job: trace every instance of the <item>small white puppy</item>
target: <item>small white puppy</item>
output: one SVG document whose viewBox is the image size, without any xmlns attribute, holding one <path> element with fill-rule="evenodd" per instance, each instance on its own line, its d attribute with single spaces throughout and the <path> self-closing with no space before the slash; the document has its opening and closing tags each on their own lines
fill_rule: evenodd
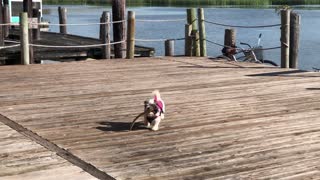
<svg viewBox="0 0 320 180">
<path fill-rule="evenodd" d="M 144 124 L 149 128 L 151 128 L 151 130 L 156 131 L 159 129 L 159 125 L 162 119 L 164 119 L 165 108 L 165 104 L 163 100 L 161 98 L 160 92 L 157 90 L 156 90 L 152 92 L 153 98 L 146 101 L 145 102 L 145 111 L 146 113 L 144 115 Z"/>
</svg>

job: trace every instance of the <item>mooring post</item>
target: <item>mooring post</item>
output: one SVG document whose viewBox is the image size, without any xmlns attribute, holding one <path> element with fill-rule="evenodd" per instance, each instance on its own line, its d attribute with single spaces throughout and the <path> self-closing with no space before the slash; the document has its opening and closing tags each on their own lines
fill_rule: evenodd
<svg viewBox="0 0 320 180">
<path fill-rule="evenodd" d="M 192 38 L 192 45 L 193 43 L 192 49 L 193 47 L 192 52 L 192 56 L 200 57 L 200 39 L 199 32 L 196 30 L 192 30 L 191 34 Z"/>
<path fill-rule="evenodd" d="M 187 23 L 191 25 L 192 25 L 192 30 L 197 30 L 197 24 L 196 9 L 194 8 L 191 8 L 187 9 Z"/>
<path fill-rule="evenodd" d="M 9 24 L 10 22 L 10 16 L 9 12 L 10 14 L 9 7 L 9 2 L 8 0 L 4 0 L 3 3 L 3 19 L 4 17 L 3 22 L 5 24 Z M 6 26 L 4 26 L 4 37 L 8 37 L 9 35 L 9 30 L 10 26 L 8 25 Z"/>
<path fill-rule="evenodd" d="M 235 47 L 236 43 L 236 33 L 235 29 L 225 29 L 224 44 L 224 46 Z"/>
<path fill-rule="evenodd" d="M 192 56 L 192 39 L 191 37 L 192 25 L 188 24 L 186 24 L 185 27 L 185 56 Z"/>
<path fill-rule="evenodd" d="M 127 24 L 127 47 L 126 58 L 128 59 L 132 59 L 134 58 L 135 46 L 135 12 L 132 11 L 128 11 Z"/>
<path fill-rule="evenodd" d="M 198 23 L 200 39 L 200 55 L 201 57 L 205 57 L 207 56 L 206 43 L 206 38 L 205 23 L 204 12 L 203 8 L 199 8 L 198 11 Z"/>
<path fill-rule="evenodd" d="M 113 39 L 116 44 L 114 46 L 114 52 L 115 58 L 124 58 L 125 55 L 126 43 L 124 42 L 126 38 L 126 29 L 124 19 L 125 21 L 125 0 L 112 0 L 112 21 L 114 22 L 118 22 L 113 24 Z"/>
<path fill-rule="evenodd" d="M 27 14 L 27 22 L 28 24 L 32 21 L 29 20 L 29 17 L 31 20 L 33 12 L 32 8 L 33 6 L 32 0 L 23 0 L 23 12 L 26 12 Z M 34 50 L 33 46 L 30 46 L 29 49 L 29 63 L 32 64 L 34 63 Z M 33 36 L 32 31 L 28 31 L 29 35 L 28 39 L 28 43 L 31 44 L 33 43 Z"/>
<path fill-rule="evenodd" d="M 299 46 L 300 34 L 300 30 L 301 16 L 298 14 L 294 12 L 291 12 L 290 17 L 290 41 L 289 60 L 289 68 L 298 68 L 298 62 Z"/>
<path fill-rule="evenodd" d="M 33 16 L 32 16 L 35 20 L 36 18 L 36 21 L 37 25 L 33 25 L 34 27 L 32 29 L 33 39 L 35 40 L 39 40 L 40 38 L 40 24 L 39 26 L 40 20 L 40 12 L 38 8 L 34 8 L 33 11 Z"/>
<path fill-rule="evenodd" d="M 28 14 L 25 12 L 21 13 L 20 14 L 20 28 L 21 34 L 20 32 L 21 41 L 20 39 L 21 45 L 20 44 L 21 52 L 21 64 L 26 65 L 30 64 L 30 62 L 29 55 L 30 57 L 29 50 L 29 35 L 28 28 L 29 30 L 28 23 Z"/>
<path fill-rule="evenodd" d="M 197 56 L 197 52 L 199 48 L 197 48 L 201 45 L 198 43 L 200 43 L 195 36 L 196 36 L 197 26 L 197 16 L 196 9 L 194 8 L 190 8 L 192 9 L 187 9 L 187 22 L 190 26 L 191 24 L 192 29 L 191 33 L 192 39 L 191 37 L 192 41 L 192 51 L 190 56 Z"/>
<path fill-rule="evenodd" d="M 0 16 L 1 14 L 0 21 L 0 25 L 1 23 L 0 28 L 0 46 L 4 46 L 4 36 L 3 32 L 4 26 L 1 25 L 4 23 L 2 13 L 3 15 L 3 6 L 1 0 L 0 2 Z"/>
<path fill-rule="evenodd" d="M 290 10 L 281 10 L 281 39 L 280 37 L 281 45 L 281 68 L 289 68 L 289 56 L 290 50 L 289 52 L 290 42 Z"/>
<path fill-rule="evenodd" d="M 60 33 L 65 34 L 67 34 L 67 25 L 66 27 L 67 19 L 67 9 L 63 7 L 60 7 L 59 5 L 58 9 L 59 19 L 60 29 Z"/>
<path fill-rule="evenodd" d="M 100 37 L 103 44 L 105 44 L 106 45 L 102 46 L 102 59 L 109 59 L 111 58 L 111 54 L 110 37 L 110 25 L 111 17 L 110 12 L 104 11 L 102 14 L 101 19 L 101 23 L 102 23 L 100 27 Z"/>
<path fill-rule="evenodd" d="M 169 39 L 165 41 L 165 56 L 174 56 L 174 41 L 175 40 Z"/>
</svg>

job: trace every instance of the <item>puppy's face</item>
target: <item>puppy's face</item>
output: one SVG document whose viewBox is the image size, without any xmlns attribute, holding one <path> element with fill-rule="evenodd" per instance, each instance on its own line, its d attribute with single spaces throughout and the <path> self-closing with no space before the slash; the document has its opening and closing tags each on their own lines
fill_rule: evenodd
<svg viewBox="0 0 320 180">
<path fill-rule="evenodd" d="M 145 113 L 147 114 L 145 114 L 148 119 L 155 119 L 156 117 L 156 113 L 158 112 L 158 108 L 156 104 L 155 104 L 151 102 L 150 104 L 150 101 L 146 101 L 144 102 L 145 106 Z"/>
</svg>

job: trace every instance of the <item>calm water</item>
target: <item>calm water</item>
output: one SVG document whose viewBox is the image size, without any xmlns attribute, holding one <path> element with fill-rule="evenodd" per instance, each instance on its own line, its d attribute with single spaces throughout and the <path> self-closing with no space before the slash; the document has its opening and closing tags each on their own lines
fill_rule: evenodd
<svg viewBox="0 0 320 180">
<path fill-rule="evenodd" d="M 317 53 L 320 48 L 320 31 L 317 30 L 320 28 L 320 9 L 315 9 L 311 10 L 297 9 L 295 11 L 299 13 L 302 17 L 299 63 L 299 69 L 312 70 L 313 67 L 320 68 L 320 60 Z M 255 9 L 233 8 L 205 8 L 205 16 L 207 20 L 228 24 L 237 25 L 259 25 L 280 24 L 280 17 L 275 13 L 274 9 Z M 184 34 L 184 25 L 186 22 L 181 21 L 177 22 L 137 22 L 136 39 L 170 39 L 183 38 Z M 261 45 L 267 48 L 280 46 L 280 30 L 278 26 L 273 28 L 251 29 L 237 29 L 237 45 L 240 41 L 256 45 L 258 40 L 258 35 L 262 33 Z M 65 6 L 68 10 L 68 23 L 90 23 L 99 22 L 102 11 L 111 11 L 111 7 L 91 6 L 80 5 L 78 6 Z M 137 20 L 140 19 L 182 19 L 186 17 L 186 12 L 185 8 L 151 7 L 141 7 L 137 8 L 128 8 L 126 9 L 135 11 Z M 92 25 L 88 26 L 68 26 L 68 33 L 94 37 L 98 37 L 99 29 L 99 25 Z M 223 44 L 225 27 L 206 24 L 207 39 L 218 43 Z M 57 6 L 50 6 L 46 5 L 42 8 L 47 10 L 43 18 L 53 23 L 58 23 L 58 19 Z M 156 48 L 156 55 L 164 55 L 164 42 L 137 42 L 137 44 Z M 265 51 L 264 55 L 266 59 L 270 59 L 278 63 L 280 62 L 280 50 L 273 50 L 269 51 Z M 221 47 L 208 43 L 208 55 L 214 57 L 220 55 Z M 175 54 L 183 54 L 183 41 L 176 41 L 175 48 Z M 60 29 L 56 26 L 50 26 L 50 30 L 56 32 Z"/>
</svg>

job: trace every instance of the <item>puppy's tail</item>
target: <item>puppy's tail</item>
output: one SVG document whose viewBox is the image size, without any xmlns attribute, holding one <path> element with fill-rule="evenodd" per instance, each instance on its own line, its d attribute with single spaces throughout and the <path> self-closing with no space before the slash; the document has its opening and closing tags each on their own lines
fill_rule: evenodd
<svg viewBox="0 0 320 180">
<path fill-rule="evenodd" d="M 154 97 L 154 98 L 156 101 L 161 99 L 161 98 L 159 90 L 154 90 L 152 93 L 152 94 Z"/>
</svg>

